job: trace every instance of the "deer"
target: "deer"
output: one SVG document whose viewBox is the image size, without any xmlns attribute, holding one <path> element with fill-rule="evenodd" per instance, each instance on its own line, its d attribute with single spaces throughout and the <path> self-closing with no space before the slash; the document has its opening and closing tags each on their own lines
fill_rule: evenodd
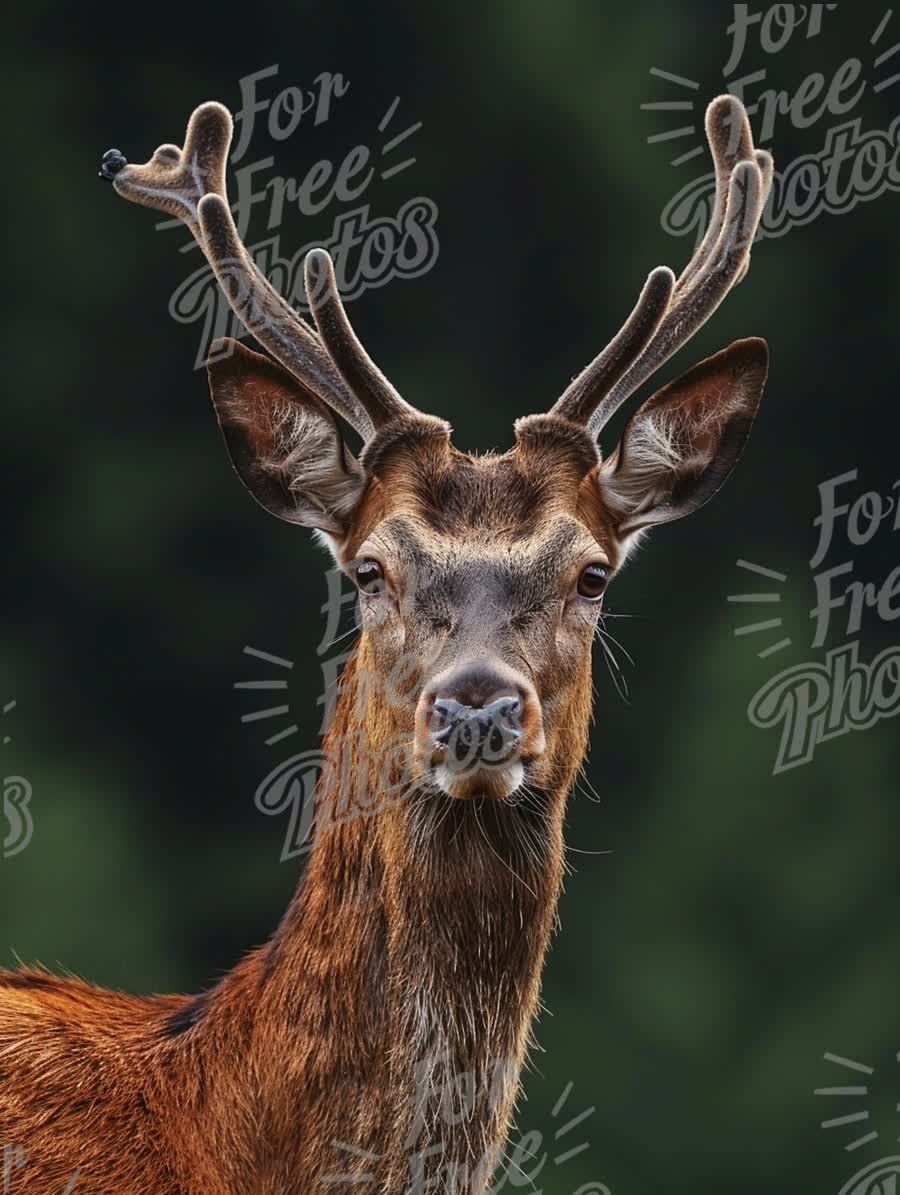
<svg viewBox="0 0 900 1195">
<path fill-rule="evenodd" d="M 27 1151 L 8 1189 L 138 1195 L 318 1195 L 342 1180 L 387 1195 L 409 1189 L 484 1192 L 503 1153 L 539 1008 L 541 978 L 565 873 L 564 819 L 568 798 L 586 756 L 592 712 L 592 652 L 607 589 L 649 530 L 695 512 L 720 489 L 740 458 L 757 413 L 768 372 L 768 345 L 760 338 L 740 339 L 647 397 L 628 417 L 617 445 L 604 456 L 599 438 L 612 417 L 707 321 L 745 272 L 774 172 L 772 155 L 755 147 L 744 105 L 728 94 L 710 104 L 705 126 L 715 170 L 715 195 L 706 232 L 680 277 L 667 267 L 653 268 L 623 326 L 545 413 L 520 417 L 509 451 L 469 455 L 453 447 L 449 422 L 409 405 L 370 357 L 349 322 L 328 252 L 312 248 L 303 263 L 309 321 L 270 284 L 238 234 L 225 189 L 233 120 L 223 104 L 204 102 L 190 117 L 183 147 L 165 143 L 141 166 L 110 149 L 100 171 L 122 198 L 180 217 L 197 241 L 235 314 L 261 352 L 232 337 L 213 343 L 207 364 L 211 399 L 231 464 L 253 499 L 272 516 L 314 531 L 358 590 L 359 631 L 322 749 L 326 759 L 352 742 L 360 755 L 349 782 L 374 815 L 323 822 L 288 910 L 269 940 L 200 994 L 135 997 L 30 967 L 0 973 L 0 1142 Z M 387 676 L 402 660 L 411 666 L 400 700 L 360 699 L 369 678 Z M 465 1116 L 447 1125 L 440 1102 L 461 1075 L 474 1093 Z M 394 797 L 381 803 L 365 761 L 404 743 L 382 774 Z M 315 809 L 333 798 L 334 773 L 322 771 Z M 419 1158 L 421 1187 L 410 1186 L 410 1152 Z"/>
</svg>

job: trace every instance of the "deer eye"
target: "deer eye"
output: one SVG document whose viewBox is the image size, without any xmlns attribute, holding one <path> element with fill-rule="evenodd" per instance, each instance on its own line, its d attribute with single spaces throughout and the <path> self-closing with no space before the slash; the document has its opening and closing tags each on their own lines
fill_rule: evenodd
<svg viewBox="0 0 900 1195">
<path fill-rule="evenodd" d="M 595 563 L 587 566 L 582 572 L 579 578 L 577 589 L 579 596 L 590 600 L 597 601 L 603 596 L 609 580 L 610 570 L 604 565 Z"/>
<path fill-rule="evenodd" d="M 376 560 L 367 558 L 360 561 L 356 566 L 354 575 L 357 586 L 361 593 L 370 594 L 380 593 L 384 587 L 384 572 L 380 563 Z"/>
</svg>

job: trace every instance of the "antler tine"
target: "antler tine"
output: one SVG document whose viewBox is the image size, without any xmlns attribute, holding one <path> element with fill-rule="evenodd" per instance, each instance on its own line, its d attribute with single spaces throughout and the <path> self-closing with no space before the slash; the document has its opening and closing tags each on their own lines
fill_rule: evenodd
<svg viewBox="0 0 900 1195">
<path fill-rule="evenodd" d="M 744 105 L 731 95 L 722 95 L 713 100 L 708 106 L 705 119 L 705 129 L 715 168 L 715 199 L 710 221 L 703 239 L 680 276 L 677 285 L 679 291 L 688 285 L 702 267 L 719 238 L 725 218 L 730 179 L 735 166 L 740 162 L 754 159 L 754 149 L 749 121 Z"/>
<path fill-rule="evenodd" d="M 316 334 L 275 290 L 246 251 L 235 226 L 226 197 L 225 170 L 233 126 L 230 112 L 218 102 L 200 104 L 189 120 L 183 150 L 169 144 L 159 147 L 146 165 L 130 165 L 117 149 L 104 154 L 100 172 L 125 199 L 176 215 L 187 225 L 205 254 L 234 311 L 256 338 L 288 369 L 338 413 L 367 440 L 374 432 L 370 418 L 344 381 Z M 200 211 L 206 209 L 206 228 Z"/>
<path fill-rule="evenodd" d="M 166 144 L 159 147 L 148 162 L 142 165 L 129 164 L 118 150 L 107 151 L 101 163 L 100 176 L 112 180 L 115 191 L 130 201 L 164 211 L 181 219 L 203 246 L 197 215 L 199 199 L 206 193 L 225 195 L 225 170 L 232 134 L 232 117 L 222 104 L 211 101 L 196 107 L 188 122 L 183 150 L 176 145 Z"/>
<path fill-rule="evenodd" d="M 707 131 L 716 167 L 717 197 L 710 226 L 700 246 L 676 284 L 671 303 L 651 341 L 599 405 L 588 423 L 589 431 L 597 436 L 619 406 L 706 323 L 736 282 L 747 272 L 750 252 L 773 175 L 772 155 L 754 149 L 744 106 L 733 96 L 723 96 L 712 102 L 707 114 Z"/>
<path fill-rule="evenodd" d="M 186 131 L 184 149 L 169 144 L 158 147 L 149 163 L 131 166 L 117 150 L 108 151 L 104 156 L 100 172 L 101 176 L 111 179 L 117 192 L 131 201 L 167 212 L 183 220 L 206 255 L 206 250 L 198 217 L 199 200 L 206 194 L 217 194 L 227 201 L 225 171 L 233 130 L 231 114 L 223 105 L 212 100 L 198 106 L 190 117 Z M 270 285 L 241 245 L 249 267 L 257 274 L 262 286 L 268 286 L 273 302 L 299 325 L 300 334 L 307 338 L 324 360 L 324 353 L 313 330 L 303 323 L 292 308 Z"/>
<path fill-rule="evenodd" d="M 199 222 L 205 251 L 218 281 L 230 305 L 247 329 L 279 362 L 325 401 L 367 440 L 374 434 L 374 426 L 367 412 L 345 383 L 318 340 L 309 342 L 314 332 L 302 324 L 290 308 L 290 317 L 285 312 L 286 304 L 259 271 L 248 269 L 249 258 L 242 244 L 226 200 L 215 194 L 207 194 L 198 203 Z"/>
<path fill-rule="evenodd" d="M 761 172 L 763 183 L 763 206 L 765 206 L 770 194 L 774 178 L 774 160 L 772 154 L 768 151 L 758 149 L 754 151 L 754 158 Z"/>
<path fill-rule="evenodd" d="M 355 334 L 344 309 L 335 277 L 332 259 L 325 249 L 318 248 L 310 251 L 305 258 L 305 286 L 311 312 L 322 340 L 345 380 L 364 407 L 376 430 L 400 415 L 417 415 L 415 409 L 405 402 L 372 360 Z"/>
<path fill-rule="evenodd" d="M 572 382 L 550 412 L 576 423 L 587 424 L 599 401 L 620 379 L 651 341 L 667 311 L 675 288 L 675 276 L 668 267 L 658 267 L 649 275 L 636 305 L 624 326 L 609 344 Z"/>
<path fill-rule="evenodd" d="M 754 150 L 754 158 L 761 172 L 762 180 L 761 212 L 765 209 L 771 190 L 774 178 L 774 161 L 770 152 L 763 150 Z M 748 251 L 746 258 L 735 280 L 735 286 L 742 281 L 749 269 L 751 258 L 751 251 Z"/>
</svg>

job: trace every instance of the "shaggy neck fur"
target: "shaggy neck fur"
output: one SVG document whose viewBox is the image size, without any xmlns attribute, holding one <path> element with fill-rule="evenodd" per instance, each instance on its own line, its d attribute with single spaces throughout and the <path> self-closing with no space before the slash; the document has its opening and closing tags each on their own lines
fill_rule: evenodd
<svg viewBox="0 0 900 1195">
<path fill-rule="evenodd" d="M 508 1128 L 563 875 L 563 801 L 582 755 L 587 724 L 586 702 L 558 747 L 558 790 L 528 793 L 520 802 L 453 802 L 437 793 L 415 790 L 381 809 L 359 766 L 353 802 L 368 803 L 374 814 L 322 829 L 300 887 L 274 936 L 200 997 L 132 997 L 35 970 L 0 974 L 0 1124 L 6 1141 L 28 1147 L 22 1190 L 64 1190 L 77 1170 L 77 1190 L 96 1195 L 333 1195 L 336 1175 L 369 1176 L 354 1189 L 392 1195 L 432 1176 L 441 1190 L 483 1191 Z M 328 745 L 332 752 L 355 733 L 357 664 L 351 662 Z M 389 742 L 377 717 L 365 719 L 377 742 Z"/>
<path fill-rule="evenodd" d="M 421 1175 L 442 1177 L 440 1188 L 479 1191 L 486 1185 L 508 1126 L 538 997 L 541 967 L 553 925 L 563 872 L 562 794 L 531 793 L 518 804 L 455 802 L 435 792 L 413 791 L 371 815 L 322 830 L 296 896 L 271 942 L 228 977 L 213 997 L 204 1031 L 214 1041 L 216 1020 L 228 1017 L 232 984 L 256 1010 L 245 1041 L 253 1082 L 244 1095 L 260 1150 L 248 1163 L 276 1191 L 333 1192 L 335 1174 L 372 1175 L 368 1190 L 394 1194 Z M 351 733 L 355 666 L 351 663 L 347 698 L 339 706 L 325 756 Z"/>
</svg>

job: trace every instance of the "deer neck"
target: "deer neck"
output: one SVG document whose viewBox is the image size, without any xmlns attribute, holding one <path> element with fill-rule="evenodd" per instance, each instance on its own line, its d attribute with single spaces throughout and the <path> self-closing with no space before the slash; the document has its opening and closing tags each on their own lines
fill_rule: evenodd
<svg viewBox="0 0 900 1195">
<path fill-rule="evenodd" d="M 305 876 L 275 936 L 257 959 L 258 996 L 253 1048 L 263 1122 L 289 1127 L 290 1140 L 298 1141 L 307 1183 L 318 1174 L 372 1172 L 384 1191 L 403 1189 L 416 1158 L 433 1151 L 432 1167 L 487 1168 L 509 1121 L 561 885 L 563 794 L 536 794 L 519 807 L 496 802 L 458 802 L 421 790 L 372 794 L 370 767 L 359 761 L 343 773 L 357 789 L 340 793 L 341 800 L 368 813 L 331 825 L 329 804 L 338 796 L 325 785 L 318 796 L 317 815 L 326 809 Z M 324 754 L 333 760 L 346 742 L 359 742 L 355 719 L 356 671 L 351 661 Z M 364 1162 L 337 1143 L 354 1146 L 372 1156 Z"/>
</svg>

